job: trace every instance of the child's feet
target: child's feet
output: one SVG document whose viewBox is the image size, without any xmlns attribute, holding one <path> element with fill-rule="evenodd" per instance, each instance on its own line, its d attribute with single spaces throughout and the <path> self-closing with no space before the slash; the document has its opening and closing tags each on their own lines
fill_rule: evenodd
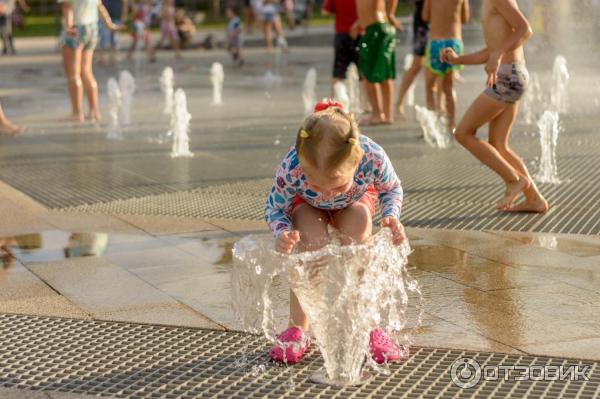
<svg viewBox="0 0 600 399">
<path fill-rule="evenodd" d="M 277 340 L 277 342 L 269 352 L 269 357 L 276 362 L 284 362 L 287 364 L 292 365 L 299 362 L 310 345 L 310 338 L 298 327 L 289 327 L 280 334 Z"/>
<path fill-rule="evenodd" d="M 0 123 L 0 134 L 5 134 L 13 136 L 24 132 L 25 128 L 17 125 L 11 122 L 11 121 L 7 119 Z"/>
<path fill-rule="evenodd" d="M 505 194 L 503 198 L 497 205 L 497 210 L 506 210 L 511 207 L 514 202 L 521 193 L 528 189 L 531 183 L 530 183 L 529 179 L 523 176 L 519 176 L 518 180 L 514 182 L 507 182 Z"/>
<path fill-rule="evenodd" d="M 534 200 L 530 200 L 526 199 L 520 203 L 510 207 L 505 211 L 512 212 L 535 213 L 546 213 L 549 209 L 549 204 L 544 198 L 540 197 Z"/>
<path fill-rule="evenodd" d="M 102 118 L 101 114 L 99 110 L 90 110 L 88 117 L 88 119 L 92 121 L 93 122 L 101 122 Z"/>
<path fill-rule="evenodd" d="M 366 126 L 375 126 L 384 124 L 388 123 L 385 117 L 382 113 L 380 116 L 372 115 L 370 117 L 361 119 L 359 123 L 359 125 Z"/>
<path fill-rule="evenodd" d="M 372 358 L 377 364 L 382 364 L 386 362 L 392 362 L 401 359 L 402 349 L 392 342 L 387 334 L 382 329 L 378 328 L 370 332 L 370 338 L 369 347 Z"/>
<path fill-rule="evenodd" d="M 405 112 L 404 106 L 398 106 L 396 109 L 396 117 L 401 120 L 403 121 L 407 120 L 407 118 Z"/>
</svg>

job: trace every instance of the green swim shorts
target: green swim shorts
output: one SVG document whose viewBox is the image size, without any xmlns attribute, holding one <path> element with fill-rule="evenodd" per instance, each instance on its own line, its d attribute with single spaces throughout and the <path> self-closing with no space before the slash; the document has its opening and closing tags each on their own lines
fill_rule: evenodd
<svg viewBox="0 0 600 399">
<path fill-rule="evenodd" d="M 395 79 L 396 75 L 396 47 L 395 28 L 388 23 L 374 23 L 366 28 L 365 33 L 362 37 L 359 44 L 359 60 L 358 67 L 360 72 L 366 79 L 369 83 L 379 83 L 389 79 Z"/>
</svg>

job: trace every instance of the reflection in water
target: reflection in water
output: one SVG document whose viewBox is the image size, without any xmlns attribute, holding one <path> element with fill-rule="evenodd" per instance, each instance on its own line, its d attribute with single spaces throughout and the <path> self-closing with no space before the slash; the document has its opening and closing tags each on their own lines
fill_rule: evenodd
<svg viewBox="0 0 600 399">
<path fill-rule="evenodd" d="M 324 360 L 325 372 L 314 375 L 314 379 L 336 385 L 345 385 L 361 383 L 365 358 L 369 359 L 369 332 L 379 326 L 389 332 L 394 340 L 404 347 L 404 355 L 408 355 L 409 337 L 404 335 L 408 317 L 406 313 L 410 294 L 420 295 L 418 284 L 409 276 L 405 266 L 410 249 L 407 242 L 400 247 L 393 245 L 389 229 L 382 229 L 369 244 L 341 246 L 334 242 L 317 251 L 300 253 L 286 256 L 274 252 L 272 239 L 249 236 L 236 243 L 233 250 L 234 266 L 232 273 L 232 292 L 234 309 L 245 330 L 255 333 L 263 333 L 271 341 L 275 340 L 276 329 L 273 308 L 277 300 L 273 296 L 276 280 L 287 273 L 289 283 L 299 300 L 310 321 L 311 329 Z"/>
<path fill-rule="evenodd" d="M 4 268 L 10 267 L 17 258 L 21 257 L 25 259 L 29 259 L 32 254 L 34 260 L 58 260 L 66 258 L 89 256 L 100 256 L 105 252 L 108 242 L 108 234 L 104 233 L 88 233 L 47 232 L 45 233 L 36 233 L 0 238 L 0 259 Z M 41 255 L 42 252 L 47 252 L 46 256 Z"/>
</svg>

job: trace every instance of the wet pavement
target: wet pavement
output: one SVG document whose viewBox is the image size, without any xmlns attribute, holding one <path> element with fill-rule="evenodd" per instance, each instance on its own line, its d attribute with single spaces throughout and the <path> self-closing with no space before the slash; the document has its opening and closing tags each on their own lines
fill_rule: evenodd
<svg viewBox="0 0 600 399">
<path fill-rule="evenodd" d="M 171 62 L 170 56 L 162 53 L 158 64 L 140 66 L 122 64 L 134 72 L 138 84 L 131 126 L 125 127 L 122 142 L 106 139 L 106 123 L 75 125 L 58 120 L 68 112 L 64 80 L 55 54 L 17 56 L 0 68 L 0 99 L 8 115 L 30 127 L 29 132 L 17 138 L 0 137 L 0 313 L 6 313 L 190 327 L 223 331 L 237 329 L 231 307 L 231 246 L 245 234 L 268 234 L 262 218 L 262 204 L 277 162 L 291 144 L 303 112 L 300 91 L 307 68 L 316 66 L 319 78 L 318 96 L 327 96 L 331 55 L 329 47 L 294 48 L 282 57 L 282 84 L 269 87 L 262 78 L 269 63 L 262 51 L 249 49 L 245 69 L 234 68 L 223 52 L 186 54 L 183 61 Z M 558 151 L 559 173 L 565 184 L 540 186 L 554 206 L 548 215 L 501 215 L 492 208 L 501 191 L 500 181 L 457 146 L 447 150 L 432 149 L 416 137 L 419 128 L 413 118 L 390 127 L 364 128 L 364 132 L 382 144 L 394 162 L 406 188 L 405 222 L 414 252 L 409 258 L 410 273 L 422 284 L 425 314 L 421 327 L 409 329 L 417 346 L 600 360 L 600 223 L 599 192 L 600 140 L 597 134 L 600 86 L 589 77 L 596 72 L 590 65 L 573 63 L 573 78 L 570 88 L 571 112 L 564 116 Z M 191 148 L 196 157 L 189 159 L 172 159 L 165 137 L 169 120 L 161 114 L 162 98 L 157 81 L 163 67 L 172 62 L 177 87 L 185 88 L 192 118 Z M 513 144 L 535 171 L 539 151 L 536 127 L 517 121 Z M 463 71 L 464 83 L 457 86 L 459 100 L 458 116 L 482 87 L 483 75 L 478 67 Z M 211 107 L 209 68 L 212 61 L 223 61 L 226 76 L 223 107 Z M 119 69 L 96 67 L 103 107 L 106 115 L 105 81 Z M 532 60 L 529 68 L 547 80 L 550 74 L 541 60 Z M 287 290 L 280 286 L 278 312 L 284 324 Z M 422 80 L 418 81 L 416 102 L 423 103 Z"/>
</svg>

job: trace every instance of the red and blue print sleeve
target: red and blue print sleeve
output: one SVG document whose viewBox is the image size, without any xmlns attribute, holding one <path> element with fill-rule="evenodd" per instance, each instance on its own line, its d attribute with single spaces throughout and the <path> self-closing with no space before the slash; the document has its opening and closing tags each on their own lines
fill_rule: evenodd
<svg viewBox="0 0 600 399">
<path fill-rule="evenodd" d="M 378 194 L 379 203 L 382 217 L 389 217 L 400 218 L 403 199 L 403 190 L 399 179 L 389 158 L 383 149 L 378 145 L 373 142 L 369 156 L 373 156 L 373 163 L 374 187 Z"/>
<path fill-rule="evenodd" d="M 293 147 L 284 158 L 277 170 L 272 188 L 267 199 L 264 210 L 266 222 L 276 238 L 283 232 L 292 230 L 291 211 L 295 196 L 300 183 L 297 172 L 298 164 L 295 150 Z"/>
</svg>

